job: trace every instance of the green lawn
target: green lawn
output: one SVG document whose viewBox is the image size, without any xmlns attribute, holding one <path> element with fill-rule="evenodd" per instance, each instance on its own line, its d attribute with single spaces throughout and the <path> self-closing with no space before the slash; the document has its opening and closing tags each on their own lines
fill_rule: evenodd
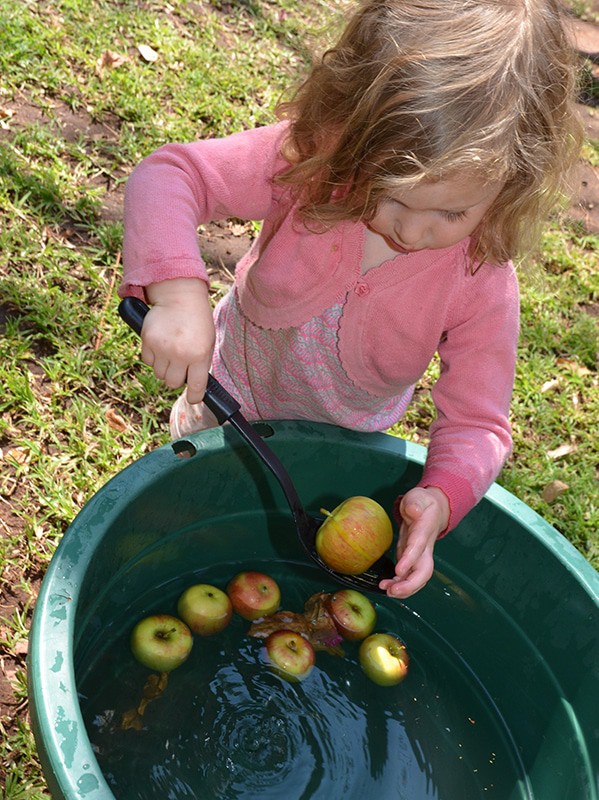
<svg viewBox="0 0 599 800">
<path fill-rule="evenodd" d="M 3 0 L 0 9 L 0 496 L 2 594 L 10 611 L 0 619 L 0 648 L 18 705 L 16 723 L 1 715 L 0 798 L 46 798 L 27 719 L 24 660 L 30 612 L 40 580 L 59 539 L 80 508 L 112 475 L 168 439 L 166 420 L 174 394 L 163 390 L 139 360 L 138 343 L 116 316 L 121 241 L 120 202 L 124 180 L 139 158 L 164 142 L 216 135 L 273 120 L 272 108 L 289 83 L 304 71 L 314 41 L 322 41 L 324 25 L 333 22 L 333 4 L 312 0 L 247 0 L 243 2 L 98 0 Z M 499 481 L 559 529 L 595 566 L 599 566 L 599 518 L 597 504 L 597 472 L 599 397 L 597 386 L 598 237 L 585 234 L 577 224 L 557 221 L 547 227 L 541 255 L 523 271 L 523 327 L 513 413 L 515 447 Z M 427 388 L 435 373 L 432 366 L 412 409 L 396 432 L 424 443 L 432 409 Z M 589 142 L 584 156 L 597 165 L 598 142 Z M 552 499 L 546 491 L 558 481 L 563 492 Z"/>
</svg>

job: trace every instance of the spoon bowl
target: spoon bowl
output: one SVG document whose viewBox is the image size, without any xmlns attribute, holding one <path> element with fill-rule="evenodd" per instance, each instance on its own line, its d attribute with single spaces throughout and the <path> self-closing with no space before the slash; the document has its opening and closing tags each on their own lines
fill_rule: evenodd
<svg viewBox="0 0 599 800">
<path fill-rule="evenodd" d="M 357 575 L 348 575 L 332 569 L 319 557 L 316 548 L 316 534 L 323 521 L 323 517 L 309 514 L 304 508 L 290 476 L 280 460 L 241 413 L 239 402 L 210 374 L 203 401 L 215 416 L 220 425 L 229 422 L 269 468 L 280 484 L 292 513 L 298 537 L 307 555 L 323 570 L 337 582 L 358 590 L 375 593 L 385 593 L 379 586 L 380 581 L 394 576 L 394 562 L 387 556 L 382 556 L 366 571 Z M 126 297 L 121 302 L 118 309 L 120 316 L 136 333 L 141 334 L 144 319 L 149 310 L 148 306 L 138 298 Z"/>
</svg>

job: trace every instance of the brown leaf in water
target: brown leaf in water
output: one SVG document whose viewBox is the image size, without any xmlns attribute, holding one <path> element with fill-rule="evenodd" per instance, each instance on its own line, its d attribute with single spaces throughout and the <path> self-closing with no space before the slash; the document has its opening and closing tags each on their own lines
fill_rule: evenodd
<svg viewBox="0 0 599 800">
<path fill-rule="evenodd" d="M 123 713 L 121 720 L 120 727 L 123 730 L 141 730 L 143 727 L 143 720 L 137 708 L 133 708 Z"/>
<path fill-rule="evenodd" d="M 295 612 L 282 610 L 252 623 L 247 635 L 258 638 L 267 638 L 270 634 L 283 629 L 293 631 L 309 638 L 310 630 L 310 626 L 304 615 Z"/>
<path fill-rule="evenodd" d="M 158 674 L 152 673 L 148 678 L 144 686 L 142 697 L 138 706 L 123 713 L 121 720 L 121 729 L 126 730 L 131 729 L 140 731 L 143 727 L 143 722 L 142 718 L 149 703 L 155 700 L 161 696 L 165 690 L 168 684 L 168 673 L 163 672 Z"/>
<path fill-rule="evenodd" d="M 321 592 L 313 595 L 307 600 L 304 609 L 304 613 L 300 613 L 284 610 L 268 616 L 261 620 L 252 623 L 247 635 L 259 638 L 266 638 L 272 633 L 279 630 L 291 630 L 301 635 L 311 643 L 315 650 L 325 651 L 335 655 L 344 656 L 344 651 L 339 645 L 341 638 L 325 605 L 328 594 Z"/>
<path fill-rule="evenodd" d="M 311 642 L 316 650 L 324 650 L 333 654 L 344 656 L 344 651 L 339 645 L 342 640 L 331 616 L 326 608 L 326 604 L 329 594 L 323 592 L 319 592 L 312 595 L 306 602 L 304 608 L 304 614 L 311 626 Z"/>
</svg>

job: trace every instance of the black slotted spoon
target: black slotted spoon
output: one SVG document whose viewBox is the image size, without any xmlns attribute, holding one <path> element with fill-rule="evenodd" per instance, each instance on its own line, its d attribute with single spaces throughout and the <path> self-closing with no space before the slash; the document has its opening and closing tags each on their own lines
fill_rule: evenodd
<svg viewBox="0 0 599 800">
<path fill-rule="evenodd" d="M 391 578 L 395 575 L 393 561 L 385 554 L 366 571 L 357 575 L 346 575 L 332 569 L 321 560 L 316 550 L 316 532 L 324 520 L 307 513 L 300 500 L 290 476 L 279 459 L 241 413 L 239 401 L 238 403 L 210 373 L 203 401 L 215 416 L 220 426 L 228 421 L 258 455 L 275 476 L 282 488 L 293 516 L 298 537 L 308 556 L 337 582 L 362 591 L 384 593 L 378 584 L 383 578 Z M 120 316 L 137 334 L 141 334 L 144 319 L 149 310 L 148 306 L 136 297 L 126 297 L 120 303 L 118 309 Z"/>
</svg>

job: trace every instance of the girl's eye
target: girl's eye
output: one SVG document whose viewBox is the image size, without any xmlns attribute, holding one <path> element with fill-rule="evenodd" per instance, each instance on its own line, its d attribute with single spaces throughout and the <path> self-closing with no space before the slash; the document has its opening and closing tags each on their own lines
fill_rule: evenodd
<svg viewBox="0 0 599 800">
<path fill-rule="evenodd" d="M 452 222 L 456 222 L 465 218 L 467 213 L 464 211 L 455 212 L 451 211 L 443 211 L 443 215 L 447 221 Z"/>
</svg>

